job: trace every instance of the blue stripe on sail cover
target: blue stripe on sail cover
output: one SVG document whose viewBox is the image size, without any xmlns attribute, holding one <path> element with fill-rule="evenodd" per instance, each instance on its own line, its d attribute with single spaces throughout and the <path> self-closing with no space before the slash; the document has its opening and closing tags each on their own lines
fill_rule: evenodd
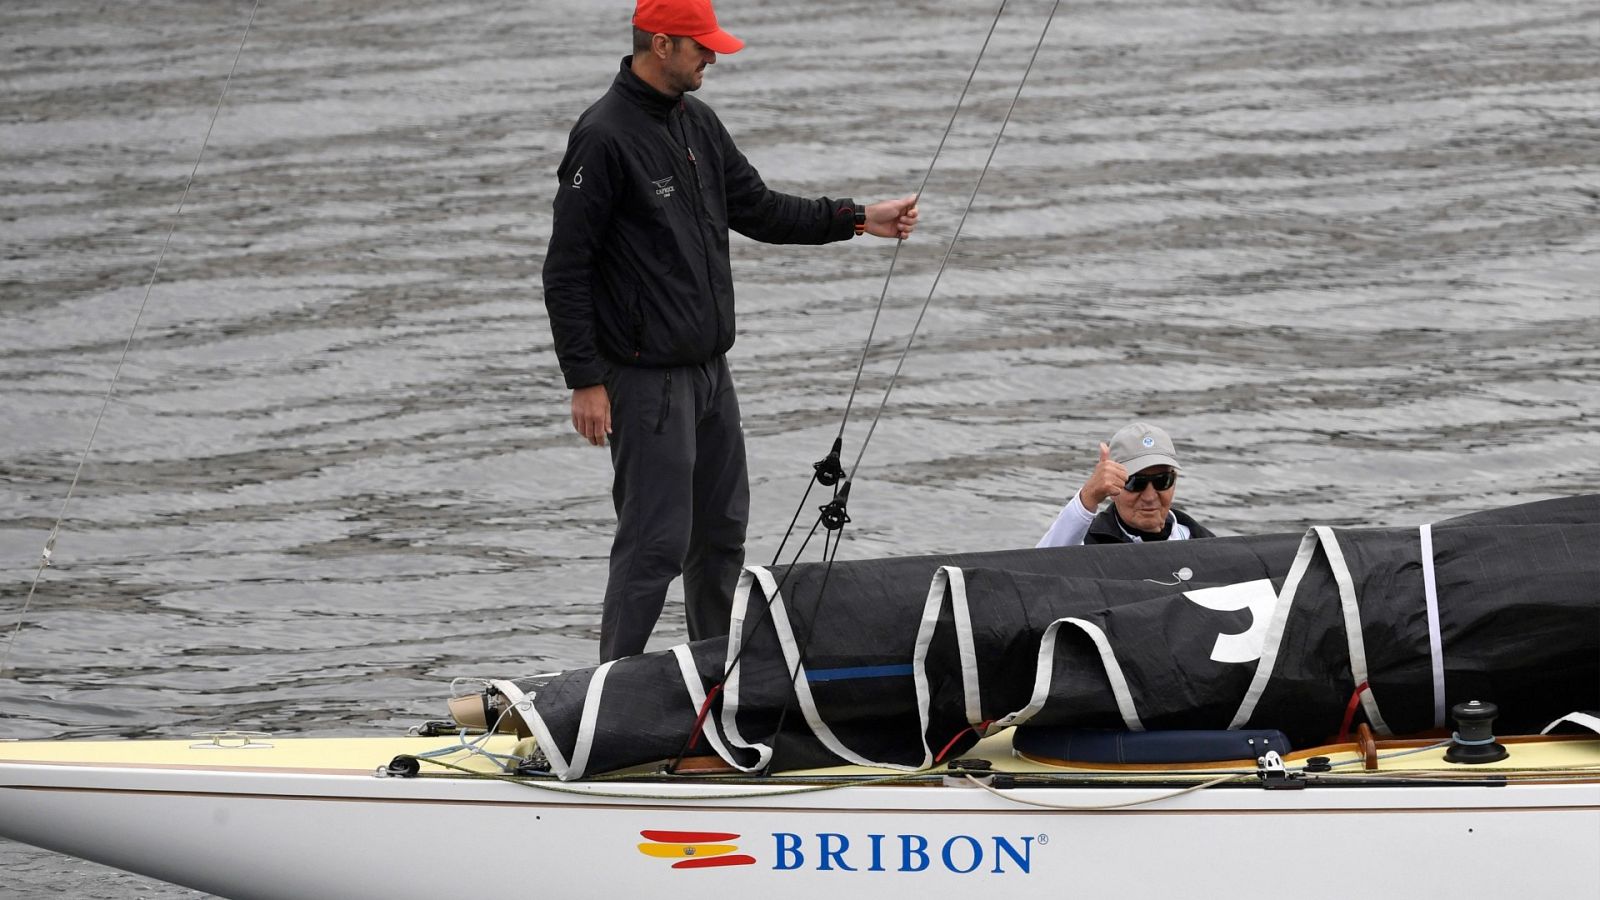
<svg viewBox="0 0 1600 900">
<path fill-rule="evenodd" d="M 822 682 L 840 680 L 904 676 L 909 678 L 913 673 L 913 667 L 910 663 L 898 665 L 888 665 L 812 670 L 807 670 L 807 682 Z"/>
</svg>

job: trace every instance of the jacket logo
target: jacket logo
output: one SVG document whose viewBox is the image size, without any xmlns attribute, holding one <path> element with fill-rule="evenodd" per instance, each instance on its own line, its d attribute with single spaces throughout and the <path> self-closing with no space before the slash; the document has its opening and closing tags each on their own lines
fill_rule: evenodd
<svg viewBox="0 0 1600 900">
<path fill-rule="evenodd" d="M 658 197 L 665 198 L 670 197 L 675 191 L 675 187 L 673 184 L 674 176 L 665 177 L 667 178 L 652 181 L 656 188 L 655 193 Z"/>
<path fill-rule="evenodd" d="M 580 189 L 583 182 L 582 167 L 581 165 L 572 178 L 571 185 L 574 189 Z"/>
</svg>

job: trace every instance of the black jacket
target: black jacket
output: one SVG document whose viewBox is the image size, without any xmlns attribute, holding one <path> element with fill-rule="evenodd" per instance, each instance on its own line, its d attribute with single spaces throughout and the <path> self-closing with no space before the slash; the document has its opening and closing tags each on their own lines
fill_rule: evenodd
<svg viewBox="0 0 1600 900">
<path fill-rule="evenodd" d="M 1084 539 L 1085 545 L 1115 543 L 1133 543 L 1132 539 L 1121 525 L 1114 506 L 1109 506 L 1104 511 L 1095 516 Z M 1216 537 L 1215 535 L 1181 510 L 1172 507 L 1171 515 L 1163 531 L 1170 535 L 1170 526 L 1174 520 L 1188 528 L 1191 539 Z"/>
<path fill-rule="evenodd" d="M 849 199 L 804 199 L 769 190 L 708 105 L 687 95 L 673 100 L 659 93 L 632 73 L 628 56 L 608 92 L 577 120 L 560 167 L 551 238 L 543 269 L 544 294 L 557 354 L 568 388 L 601 384 L 607 363 L 657 367 L 698 364 L 726 352 L 734 342 L 734 296 L 728 246 L 728 228 L 768 243 L 825 243 L 854 235 L 854 203 Z"/>
</svg>

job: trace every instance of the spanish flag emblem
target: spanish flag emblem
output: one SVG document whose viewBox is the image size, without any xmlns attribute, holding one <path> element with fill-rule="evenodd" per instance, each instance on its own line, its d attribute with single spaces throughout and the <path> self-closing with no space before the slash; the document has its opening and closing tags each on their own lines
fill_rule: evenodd
<svg viewBox="0 0 1600 900">
<path fill-rule="evenodd" d="M 755 864 L 755 859 L 748 855 L 736 853 L 739 845 L 728 842 L 739 839 L 740 835 L 731 833 L 654 830 L 644 830 L 639 833 L 647 840 L 637 845 L 639 851 L 647 856 L 677 860 L 671 867 L 677 869 L 707 868 Z"/>
</svg>

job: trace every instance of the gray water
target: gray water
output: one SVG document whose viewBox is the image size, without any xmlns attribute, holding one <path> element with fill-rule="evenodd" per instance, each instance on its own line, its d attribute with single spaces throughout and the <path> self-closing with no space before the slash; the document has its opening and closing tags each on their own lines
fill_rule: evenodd
<svg viewBox="0 0 1600 900">
<path fill-rule="evenodd" d="M 248 0 L 108 4 L 53 0 L 0 6 L 0 397 L 0 627 L 23 625 L 0 683 L 0 738 L 176 737 L 226 727 L 305 735 L 378 734 L 442 715 L 449 678 L 542 671 L 592 662 L 611 523 L 608 458 L 573 434 L 538 287 L 557 164 L 572 120 L 607 87 L 626 44 L 628 1 L 392 3 L 328 0 L 262 3 L 182 215 L 174 214 L 250 13 Z M 858 474 L 842 558 L 1031 546 L 1094 462 L 1096 443 L 1135 414 L 1167 426 L 1186 462 L 1178 502 L 1223 534 L 1299 530 L 1310 524 L 1417 524 L 1476 509 L 1600 489 L 1600 9 L 1590 0 L 1077 2 L 1062 3 Z M 797 194 L 886 199 L 919 185 L 996 7 L 966 0 L 722 0 L 721 19 L 749 48 L 709 70 L 703 92 L 772 186 Z M 735 238 L 741 336 L 731 356 L 745 408 L 753 486 L 750 559 L 771 559 L 811 471 L 837 429 L 894 244 L 868 238 L 830 247 L 770 247 Z M 852 461 L 972 190 L 1050 5 L 1045 0 L 1012 0 L 923 198 L 923 227 L 901 252 L 846 439 Z M 0 842 L 0 895 L 10 898 L 195 896 L 186 890 Z M 31 608 L 23 602 L 174 220 L 176 228 Z M 683 640 L 682 609 L 669 605 L 655 644 Z"/>
</svg>

